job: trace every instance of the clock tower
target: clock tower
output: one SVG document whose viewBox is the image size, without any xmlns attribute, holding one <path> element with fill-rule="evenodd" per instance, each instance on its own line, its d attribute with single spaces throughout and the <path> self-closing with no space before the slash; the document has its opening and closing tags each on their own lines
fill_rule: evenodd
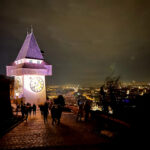
<svg viewBox="0 0 150 150">
<path fill-rule="evenodd" d="M 14 98 L 23 98 L 25 102 L 25 103 L 38 104 L 44 103 L 46 100 L 46 95 L 45 80 L 45 76 L 51 76 L 52 74 L 52 65 L 48 65 L 44 60 L 43 55 L 42 57 L 41 51 L 36 41 L 36 40 L 32 30 L 31 33 L 27 33 L 27 35 L 23 44 L 16 59 L 11 65 L 6 67 L 7 76 L 13 76 L 14 78 Z"/>
</svg>

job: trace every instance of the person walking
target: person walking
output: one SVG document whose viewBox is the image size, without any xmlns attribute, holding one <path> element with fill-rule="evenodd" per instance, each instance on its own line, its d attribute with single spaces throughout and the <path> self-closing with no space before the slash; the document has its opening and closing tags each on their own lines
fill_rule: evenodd
<svg viewBox="0 0 150 150">
<path fill-rule="evenodd" d="M 36 115 L 36 105 L 34 103 L 32 107 L 33 111 L 33 115 Z"/>
<path fill-rule="evenodd" d="M 65 104 L 65 100 L 63 96 L 61 95 L 59 95 L 57 99 L 54 100 L 54 104 L 57 105 L 56 113 L 58 122 L 57 124 L 59 125 L 60 123 L 60 121 L 63 109 L 64 109 Z"/>
<path fill-rule="evenodd" d="M 16 110 L 16 114 L 17 116 L 20 108 L 20 105 L 18 104 L 17 103 Z"/>
<path fill-rule="evenodd" d="M 31 104 L 29 102 L 28 104 L 28 113 L 31 117 L 32 109 Z"/>
<path fill-rule="evenodd" d="M 91 109 L 90 102 L 87 100 L 84 106 L 85 114 L 85 121 L 86 123 L 89 119 L 89 117 L 90 109 Z"/>
<path fill-rule="evenodd" d="M 58 116 L 57 115 L 57 111 L 58 107 L 57 109 L 58 106 L 53 104 L 51 108 L 51 113 L 52 121 L 52 125 L 56 124 Z"/>
<path fill-rule="evenodd" d="M 29 110 L 29 105 L 27 104 L 25 106 L 24 104 L 24 109 L 25 119 L 27 123 Z"/>
<path fill-rule="evenodd" d="M 82 100 L 78 101 L 78 111 L 76 121 L 81 121 L 82 118 L 84 113 L 84 103 L 82 102 L 80 101 Z"/>
<path fill-rule="evenodd" d="M 21 107 L 22 118 L 24 118 L 25 112 L 25 103 L 24 105 L 22 102 Z"/>
<path fill-rule="evenodd" d="M 48 109 L 49 107 L 47 102 L 46 101 L 43 107 L 43 111 L 44 123 L 48 122 L 47 121 L 48 115 Z"/>
</svg>

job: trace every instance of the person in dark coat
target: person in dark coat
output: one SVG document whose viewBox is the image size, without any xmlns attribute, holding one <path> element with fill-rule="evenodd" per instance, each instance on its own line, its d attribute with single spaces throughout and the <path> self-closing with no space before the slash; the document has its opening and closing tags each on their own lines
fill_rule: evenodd
<svg viewBox="0 0 150 150">
<path fill-rule="evenodd" d="M 44 121 L 45 124 L 47 122 L 48 114 L 48 109 L 49 107 L 47 102 L 46 101 L 43 107 L 43 111 Z"/>
<path fill-rule="evenodd" d="M 87 100 L 84 106 L 85 116 L 85 121 L 88 121 L 89 117 L 90 109 L 91 109 L 91 105 L 89 101 Z"/>
<path fill-rule="evenodd" d="M 28 113 L 31 117 L 32 108 L 30 103 L 28 103 Z"/>
<path fill-rule="evenodd" d="M 56 123 L 56 119 L 57 121 L 58 126 L 60 123 L 60 121 L 63 109 L 65 105 L 65 101 L 63 96 L 61 95 L 59 95 L 57 99 L 54 99 L 54 103 L 51 110 L 52 120 L 52 124 Z"/>
<path fill-rule="evenodd" d="M 27 105 L 24 105 L 24 111 L 26 122 L 28 119 L 29 107 L 28 103 Z"/>
<path fill-rule="evenodd" d="M 16 115 L 18 115 L 19 110 L 20 106 L 21 105 L 17 104 L 16 111 Z"/>
<path fill-rule="evenodd" d="M 33 111 L 33 115 L 36 115 L 36 105 L 34 103 L 32 107 Z"/>
<path fill-rule="evenodd" d="M 65 100 L 63 96 L 61 95 L 59 95 L 57 99 L 54 100 L 54 103 L 59 105 L 63 108 L 65 105 Z"/>
<path fill-rule="evenodd" d="M 22 102 L 21 107 L 22 118 L 24 118 L 25 112 L 25 106 Z"/>
<path fill-rule="evenodd" d="M 82 118 L 84 113 L 84 103 L 79 103 L 78 106 L 78 111 L 76 121 L 81 121 Z"/>
<path fill-rule="evenodd" d="M 58 111 L 57 113 L 58 109 L 57 107 L 59 106 L 53 104 L 51 108 L 51 113 L 52 121 L 52 125 L 56 124 L 56 122 L 58 119 Z"/>
</svg>

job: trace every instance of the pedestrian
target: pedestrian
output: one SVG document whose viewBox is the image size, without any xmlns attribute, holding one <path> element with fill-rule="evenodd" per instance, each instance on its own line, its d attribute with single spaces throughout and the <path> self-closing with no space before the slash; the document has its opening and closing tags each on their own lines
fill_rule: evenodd
<svg viewBox="0 0 150 150">
<path fill-rule="evenodd" d="M 46 101 L 43 107 L 43 111 L 44 123 L 48 122 L 47 121 L 48 113 L 48 109 L 49 107 L 47 102 Z"/>
<path fill-rule="evenodd" d="M 25 103 L 24 105 L 22 102 L 21 107 L 22 118 L 24 118 L 25 112 Z"/>
<path fill-rule="evenodd" d="M 33 111 L 33 115 L 36 115 L 36 105 L 34 103 L 32 107 Z"/>
<path fill-rule="evenodd" d="M 56 121 L 57 117 L 57 105 L 55 105 L 53 104 L 51 108 L 51 113 L 52 121 L 52 125 L 56 124 L 56 123 L 57 119 Z"/>
<path fill-rule="evenodd" d="M 78 111 L 76 121 L 81 121 L 84 113 L 84 103 L 78 103 Z"/>
<path fill-rule="evenodd" d="M 85 116 L 85 121 L 87 122 L 89 120 L 89 116 L 90 110 L 91 109 L 90 102 L 87 100 L 84 106 Z"/>
<path fill-rule="evenodd" d="M 42 104 L 38 105 L 40 109 L 41 115 L 42 116 L 43 116 L 44 106 L 45 105 Z"/>
<path fill-rule="evenodd" d="M 31 104 L 29 102 L 28 104 L 28 113 L 31 117 L 32 109 Z"/>
<path fill-rule="evenodd" d="M 59 95 L 57 99 L 54 100 L 54 104 L 57 105 L 56 114 L 58 122 L 57 124 L 59 125 L 60 124 L 60 120 L 62 113 L 63 110 L 65 105 L 65 100 L 63 96 L 61 95 Z"/>
<path fill-rule="evenodd" d="M 29 108 L 29 104 L 25 104 L 27 105 L 24 105 L 24 108 L 25 112 L 24 110 L 25 118 L 26 122 L 28 119 Z"/>
<path fill-rule="evenodd" d="M 16 115 L 18 115 L 19 110 L 20 106 L 21 105 L 17 104 L 16 109 Z"/>
</svg>

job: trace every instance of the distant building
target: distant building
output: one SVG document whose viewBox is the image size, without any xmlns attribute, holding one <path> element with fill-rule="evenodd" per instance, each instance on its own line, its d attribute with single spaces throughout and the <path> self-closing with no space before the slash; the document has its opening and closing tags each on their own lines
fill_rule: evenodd
<svg viewBox="0 0 150 150">
<path fill-rule="evenodd" d="M 13 76 L 14 78 L 14 97 L 15 99 L 19 98 L 23 98 L 25 102 L 27 102 L 33 104 L 33 103 L 37 104 L 44 103 L 46 100 L 45 78 L 46 75 L 52 75 L 52 66 L 47 64 L 46 62 L 45 62 L 40 49 L 36 41 L 36 40 L 32 30 L 31 33 L 27 33 L 27 35 L 20 51 L 15 61 L 10 65 L 6 67 L 7 72 L 7 76 Z"/>
</svg>

